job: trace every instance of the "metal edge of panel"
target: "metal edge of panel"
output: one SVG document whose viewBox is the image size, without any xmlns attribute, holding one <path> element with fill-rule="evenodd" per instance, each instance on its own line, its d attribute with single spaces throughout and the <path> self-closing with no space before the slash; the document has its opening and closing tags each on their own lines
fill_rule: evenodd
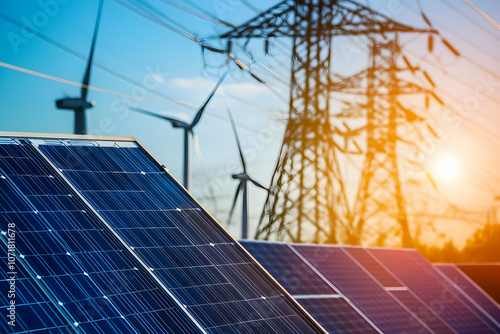
<svg viewBox="0 0 500 334">
<path fill-rule="evenodd" d="M 205 330 L 193 316 L 186 309 L 183 305 L 170 291 L 144 262 L 107 222 L 97 211 L 83 196 L 76 188 L 63 174 L 43 152 L 37 147 L 30 144 L 33 148 L 57 174 L 66 184 L 92 212 L 118 241 L 128 252 L 143 268 L 155 282 L 168 296 L 177 306 L 180 311 L 184 312 L 195 327 L 203 334 L 208 334 Z M 137 142 L 134 138 L 133 142 Z"/>
<path fill-rule="evenodd" d="M 129 141 L 138 142 L 134 137 L 120 136 L 110 136 L 88 135 L 60 134 L 41 133 L 17 132 L 12 132 L 0 131 L 0 137 L 25 138 L 50 139 L 87 140 L 117 141 Z"/>
<path fill-rule="evenodd" d="M 158 164 L 162 169 L 188 196 L 192 198 L 199 207 L 222 232 L 227 235 L 232 242 L 247 256 L 256 263 L 259 270 L 274 283 L 294 306 L 304 314 L 309 321 L 321 331 L 324 333 L 329 333 L 298 303 L 293 297 L 256 259 L 239 243 L 237 239 L 232 236 L 208 211 L 204 209 L 204 208 L 183 186 L 169 173 L 168 169 L 163 166 L 142 144 L 135 140 L 138 145 L 152 160 Z"/>
</svg>

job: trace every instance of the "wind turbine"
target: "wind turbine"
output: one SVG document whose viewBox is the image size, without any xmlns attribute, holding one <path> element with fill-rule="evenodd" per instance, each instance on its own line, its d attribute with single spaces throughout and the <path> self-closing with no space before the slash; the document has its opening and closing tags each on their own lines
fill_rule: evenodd
<svg viewBox="0 0 500 334">
<path fill-rule="evenodd" d="M 229 108 L 227 108 L 227 112 L 229 117 L 234 135 L 237 145 L 243 170 L 243 172 L 237 174 L 233 174 L 232 178 L 240 181 L 236 190 L 232 205 L 229 215 L 228 222 L 228 226 L 231 222 L 231 220 L 236 204 L 240 192 L 243 192 L 242 219 L 242 230 L 241 239 L 248 239 L 248 199 L 247 182 L 249 181 L 259 188 L 264 190 L 269 191 L 268 189 L 252 178 L 248 175 L 246 165 L 238 135 L 235 123 L 231 114 Z"/>
<path fill-rule="evenodd" d="M 195 145 L 197 142 L 193 132 L 194 127 L 199 123 L 205 109 L 210 102 L 219 87 L 227 75 L 226 71 L 220 78 L 204 102 L 198 109 L 191 123 L 167 116 L 159 114 L 139 108 L 131 107 L 132 110 L 153 116 L 171 122 L 173 128 L 182 128 L 184 131 L 184 156 L 183 179 L 183 184 L 186 189 L 190 191 L 191 181 L 191 167 L 189 143 L 189 136 L 191 135 L 195 140 Z"/>
<path fill-rule="evenodd" d="M 87 101 L 87 92 L 90 79 L 90 75 L 92 66 L 95 47 L 99 26 L 102 11 L 103 1 L 101 0 L 99 3 L 95 26 L 92 40 L 90 54 L 87 63 L 87 65 L 81 88 L 81 97 L 75 98 L 65 98 L 56 101 L 56 108 L 73 110 L 75 113 L 75 126 L 74 130 L 75 134 L 86 134 L 87 132 L 85 110 L 93 107 L 95 103 Z"/>
</svg>

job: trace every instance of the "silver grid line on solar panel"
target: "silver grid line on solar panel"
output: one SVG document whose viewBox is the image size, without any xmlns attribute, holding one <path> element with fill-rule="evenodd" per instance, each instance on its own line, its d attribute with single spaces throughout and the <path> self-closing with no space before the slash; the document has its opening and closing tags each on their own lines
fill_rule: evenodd
<svg viewBox="0 0 500 334">
<path fill-rule="evenodd" d="M 470 294 L 465 293 L 461 287 L 449 277 L 446 275 L 438 268 L 437 271 L 443 278 L 446 281 L 451 285 L 454 286 L 457 291 L 472 304 L 489 319 L 500 329 L 500 323 L 488 312 L 469 295 Z M 467 275 L 462 275 L 465 276 Z"/>
<path fill-rule="evenodd" d="M 346 296 L 331 282 L 313 265 L 297 250 L 293 246 L 292 244 L 288 244 L 288 247 L 305 263 L 320 277 L 335 291 L 354 309 L 355 309 L 358 314 L 363 318 L 375 329 L 380 333 L 383 332 L 353 303 L 352 303 L 350 299 Z"/>
<path fill-rule="evenodd" d="M 111 232 L 114 236 L 136 261 L 147 271 L 150 276 L 169 296 L 177 305 L 179 305 L 190 319 L 199 329 L 203 334 L 208 334 L 198 322 L 184 306 L 158 278 L 153 272 L 150 267 L 146 265 L 143 261 L 134 251 L 108 223 L 95 209 L 80 193 L 73 185 L 71 182 L 69 182 L 62 172 L 45 156 L 38 147 L 38 145 L 32 145 L 37 152 L 41 156 L 45 159 L 46 163 L 50 165 L 66 183 L 79 197 L 80 200 L 84 202 L 87 207 L 99 218 L 102 224 L 106 226 L 109 232 Z"/>
</svg>

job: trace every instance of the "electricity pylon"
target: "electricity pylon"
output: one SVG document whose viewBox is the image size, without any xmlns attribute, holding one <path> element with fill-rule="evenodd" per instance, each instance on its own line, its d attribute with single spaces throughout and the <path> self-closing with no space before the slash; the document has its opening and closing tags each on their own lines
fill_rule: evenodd
<svg viewBox="0 0 500 334">
<path fill-rule="evenodd" d="M 300 242 L 308 241 L 330 243 L 337 243 L 337 224 L 345 225 L 348 207 L 343 178 L 340 171 L 337 150 L 338 146 L 333 137 L 329 108 L 330 90 L 331 44 L 333 36 L 346 35 L 377 34 L 395 32 L 431 32 L 426 29 L 417 29 L 404 25 L 351 0 L 285 0 L 242 25 L 221 36 L 221 38 L 229 40 L 243 38 L 265 38 L 288 37 L 293 39 L 289 109 L 289 117 L 284 139 L 276 167 L 271 180 L 271 186 L 257 230 L 256 238 L 261 239 L 277 238 Z"/>
<path fill-rule="evenodd" d="M 355 108 L 342 112 L 342 117 L 361 116 L 366 119 L 366 124 L 362 126 L 366 139 L 365 159 L 361 171 L 361 177 L 349 224 L 348 243 L 361 244 L 368 234 L 377 234 L 380 243 L 386 238 L 398 235 L 401 237 L 401 246 L 410 247 L 412 242 L 403 186 L 405 176 L 400 172 L 401 161 L 408 158 L 401 152 L 401 146 L 405 145 L 415 152 L 417 148 L 415 143 L 422 135 L 417 123 L 424 124 L 425 117 L 414 112 L 411 108 L 405 107 L 401 98 L 409 95 L 424 94 L 427 100 L 433 96 L 439 103 L 443 103 L 432 91 L 400 77 L 403 72 L 421 72 L 418 68 L 411 66 L 406 58 L 401 56 L 401 49 L 396 39 L 380 41 L 372 40 L 370 50 L 371 63 L 369 68 L 334 85 L 347 94 L 350 88 L 356 87 L 354 93 L 359 94 L 362 81 L 366 83 L 366 101 Z M 424 72 L 423 76 L 432 82 L 428 74 Z M 350 131 L 355 133 L 357 128 Z"/>
</svg>

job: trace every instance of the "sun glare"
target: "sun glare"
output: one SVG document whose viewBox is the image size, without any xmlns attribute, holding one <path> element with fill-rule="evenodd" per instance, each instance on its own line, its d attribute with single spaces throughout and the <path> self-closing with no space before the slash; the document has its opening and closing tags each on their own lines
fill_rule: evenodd
<svg viewBox="0 0 500 334">
<path fill-rule="evenodd" d="M 460 165 L 458 160 L 455 157 L 451 156 L 447 156 L 440 159 L 437 164 L 437 171 L 440 177 L 444 179 L 450 180 L 455 179 L 458 177 L 460 169 Z"/>
</svg>

